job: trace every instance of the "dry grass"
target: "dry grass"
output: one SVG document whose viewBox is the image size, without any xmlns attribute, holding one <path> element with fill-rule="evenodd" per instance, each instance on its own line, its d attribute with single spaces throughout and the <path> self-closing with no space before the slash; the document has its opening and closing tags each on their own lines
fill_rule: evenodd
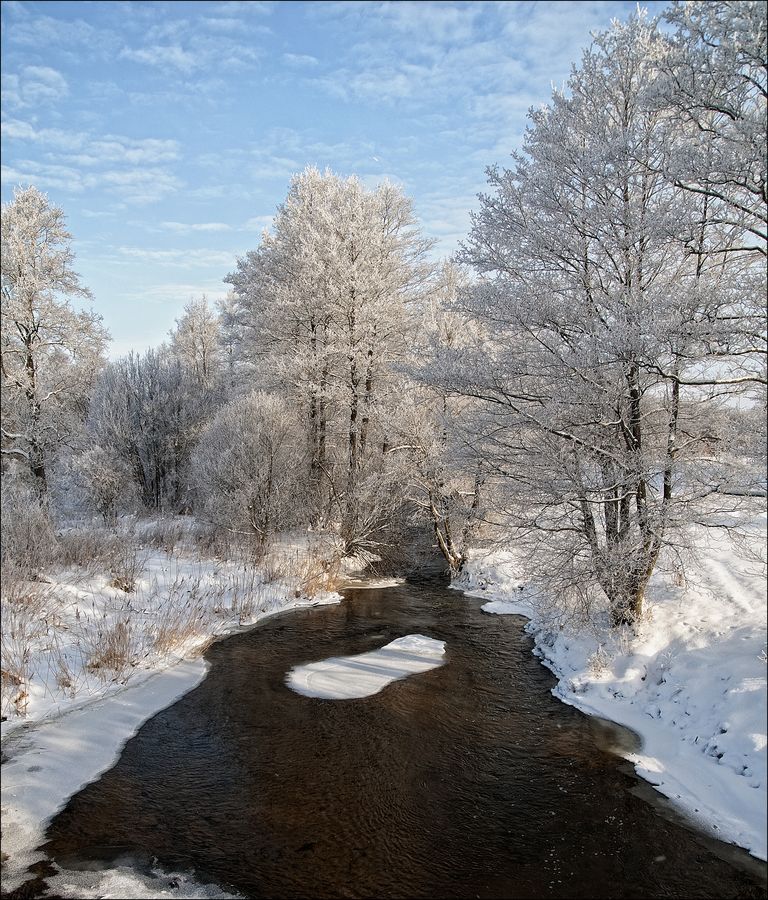
<svg viewBox="0 0 768 900">
<path fill-rule="evenodd" d="M 154 615 L 152 645 L 155 651 L 165 655 L 175 650 L 207 632 L 209 619 L 208 612 L 210 599 L 203 593 L 200 577 L 179 577 L 174 580 L 163 593 Z"/>
<path fill-rule="evenodd" d="M 295 548 L 275 548 L 266 555 L 259 568 L 263 584 L 284 583 L 295 596 L 313 596 L 322 591 L 334 591 L 338 585 L 340 580 L 341 557 L 336 554 L 326 555 L 313 548 L 306 550 Z"/>
<path fill-rule="evenodd" d="M 20 715 L 25 715 L 29 694 L 29 683 L 33 675 L 32 664 L 34 643 L 48 630 L 47 616 L 51 598 L 50 585 L 26 580 L 23 573 L 8 564 L 3 571 L 1 610 L 2 621 L 2 635 L 0 639 L 0 708 L 4 716 L 13 711 Z"/>
<path fill-rule="evenodd" d="M 59 536 L 60 552 L 60 563 L 66 567 L 77 567 L 89 573 L 99 573 L 109 569 L 112 560 L 119 551 L 120 546 L 124 539 L 118 532 L 102 528 L 84 528 L 66 531 Z"/>
<path fill-rule="evenodd" d="M 142 530 L 140 534 L 140 538 L 142 546 L 160 550 L 171 556 L 184 537 L 186 530 L 183 523 L 172 519 L 158 519 Z"/>
<path fill-rule="evenodd" d="M 126 593 L 131 593 L 135 591 L 137 582 L 145 570 L 150 553 L 148 549 L 139 548 L 133 543 L 124 542 L 116 549 L 109 562 L 110 582 L 112 586 Z"/>
<path fill-rule="evenodd" d="M 59 550 L 58 541 L 47 510 L 41 503 L 34 491 L 22 485 L 16 485 L 4 478 L 1 485 L 0 502 L 2 513 L 0 517 L 0 559 L 4 577 L 8 568 L 21 572 L 31 580 L 38 578 L 57 561 Z"/>
<path fill-rule="evenodd" d="M 55 563 L 38 572 L 36 563 L 46 558 L 44 551 L 24 557 L 24 549 L 34 535 L 27 528 L 15 545 L 22 554 L 20 560 L 4 557 L 2 590 L 1 705 L 3 715 L 26 715 L 31 693 L 37 702 L 46 695 L 55 702 L 87 692 L 102 691 L 106 684 L 125 684 L 139 666 L 159 666 L 159 659 L 174 652 L 202 652 L 224 621 L 249 624 L 284 605 L 286 597 L 310 596 L 337 587 L 340 561 L 329 546 L 309 548 L 294 544 L 265 550 L 227 534 L 187 528 L 187 523 L 161 520 L 144 528 L 85 527 L 66 531 L 57 542 L 55 562 L 70 571 L 49 584 L 41 578 Z M 178 546 L 188 534 L 196 540 L 199 565 L 195 567 L 188 555 L 178 554 Z M 148 583 L 145 575 L 152 547 L 164 553 L 166 561 L 153 560 L 154 577 Z M 205 549 L 230 561 L 220 566 L 202 562 Z M 105 579 L 121 592 L 93 593 Z"/>
<path fill-rule="evenodd" d="M 135 625 L 128 616 L 109 625 L 106 620 L 94 628 L 87 627 L 82 634 L 82 640 L 87 656 L 86 668 L 103 679 L 125 683 L 143 656 L 141 645 L 142 641 Z"/>
</svg>

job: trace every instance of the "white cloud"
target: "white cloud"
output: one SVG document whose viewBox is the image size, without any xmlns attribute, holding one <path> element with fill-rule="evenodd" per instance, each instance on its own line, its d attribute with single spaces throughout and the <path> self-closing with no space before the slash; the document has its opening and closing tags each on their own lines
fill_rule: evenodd
<svg viewBox="0 0 768 900">
<path fill-rule="evenodd" d="M 318 64 L 319 60 L 312 55 L 304 54 L 284 53 L 282 56 L 282 61 L 287 65 L 294 67 L 312 67 Z"/>
<path fill-rule="evenodd" d="M 10 119 L 2 122 L 2 131 L 4 138 L 12 140 L 38 142 L 52 148 L 70 150 L 81 149 L 87 140 L 87 135 L 77 132 L 69 132 L 59 129 L 40 129 L 25 121 L 17 119 Z"/>
<path fill-rule="evenodd" d="M 275 5 L 270 2 L 259 2 L 259 0 L 227 0 L 227 2 L 218 2 L 215 7 L 217 15 L 226 16 L 235 16 L 244 13 L 267 15 L 271 13 Z"/>
<path fill-rule="evenodd" d="M 249 25 L 237 18 L 204 17 L 198 21 L 207 27 L 215 31 L 232 32 L 247 32 L 249 29 Z"/>
<path fill-rule="evenodd" d="M 117 49 L 118 40 L 115 34 L 108 29 L 98 28 L 81 19 L 70 20 L 44 15 L 35 15 L 27 5 L 17 4 L 14 9 L 15 22 L 4 30 L 8 41 L 20 45 L 31 47 L 38 51 L 48 47 L 53 47 L 71 59 L 81 61 L 84 56 L 93 56 L 104 59 L 110 59 Z M 9 7 L 4 1 L 3 8 Z"/>
<path fill-rule="evenodd" d="M 446 3 L 439 4 L 418 2 L 385 2 L 376 6 L 376 13 L 384 23 L 399 31 L 404 32 L 437 42 L 449 42 L 466 41 L 472 37 L 475 21 L 480 12 L 480 4 L 471 4 L 467 6 L 456 6 Z"/>
<path fill-rule="evenodd" d="M 131 165 L 146 164 L 155 164 L 179 159 L 179 145 L 175 140 L 153 139 L 141 139 L 137 140 L 116 136 L 106 135 L 103 139 L 88 140 L 85 148 L 86 152 L 71 159 L 82 165 L 98 165 L 107 162 L 124 162 Z"/>
<path fill-rule="evenodd" d="M 200 19 L 180 18 L 167 19 L 150 28 L 145 35 L 146 44 L 138 47 L 124 46 L 120 52 L 120 58 L 151 66 L 171 74 L 177 74 L 188 77 L 196 73 L 207 71 L 237 70 L 250 67 L 259 61 L 263 53 L 255 44 L 255 35 L 271 33 L 268 27 L 235 18 L 228 18 L 222 14 L 222 4 L 216 4 L 214 16 Z M 235 36 L 232 32 L 243 32 L 245 36 Z"/>
<path fill-rule="evenodd" d="M 212 250 L 194 250 L 184 249 L 160 250 L 137 247 L 130 247 L 122 246 L 118 248 L 118 253 L 127 260 L 139 260 L 143 262 L 175 268 L 189 269 L 196 268 L 216 267 L 229 268 L 233 267 L 237 256 L 236 252 Z"/>
<path fill-rule="evenodd" d="M 263 215 L 250 218 L 244 223 L 242 227 L 244 231 L 251 231 L 260 233 L 265 229 L 269 229 L 273 223 L 274 217 L 271 215 Z"/>
<path fill-rule="evenodd" d="M 186 51 L 178 45 L 152 45 L 143 48 L 135 49 L 127 47 L 123 48 L 120 53 L 120 58 L 127 59 L 164 69 L 175 69 L 189 75 L 202 65 L 202 61 L 191 53 Z"/>
<path fill-rule="evenodd" d="M 185 234 L 203 232 L 220 232 L 232 230 L 230 225 L 219 222 L 197 223 L 184 223 L 170 221 L 160 223 L 160 227 L 165 230 L 181 234 Z"/>
<path fill-rule="evenodd" d="M 14 171 L 24 182 L 74 192 L 106 186 L 127 203 L 148 203 L 174 192 L 182 185 L 179 179 L 162 165 L 180 158 L 179 143 L 174 140 L 154 138 L 136 139 L 118 135 L 95 136 L 85 132 L 70 132 L 60 129 L 38 128 L 29 122 L 13 118 L 3 123 L 4 138 L 15 141 L 41 144 L 46 150 L 47 161 L 17 161 Z"/>
<path fill-rule="evenodd" d="M 179 159 L 179 146 L 176 140 L 150 138 L 142 139 L 135 139 L 117 135 L 107 135 L 96 137 L 83 132 L 70 132 L 60 129 L 38 129 L 30 123 L 19 119 L 12 119 L 3 122 L 3 133 L 6 138 L 39 143 L 47 147 L 61 150 L 82 151 L 78 154 L 63 157 L 68 161 L 75 162 L 81 165 L 93 165 L 115 162 L 154 164 Z"/>
<path fill-rule="evenodd" d="M 37 106 L 48 103 L 55 103 L 61 100 L 69 94 L 69 87 L 63 75 L 55 69 L 47 66 L 26 66 L 18 73 L 3 73 L 3 103 L 18 108 Z"/>
<path fill-rule="evenodd" d="M 2 179 L 4 183 L 21 184 L 32 184 L 43 189 L 55 189 L 67 193 L 76 194 L 101 188 L 108 190 L 121 202 L 143 205 L 154 202 L 179 190 L 183 183 L 174 175 L 163 169 L 143 166 L 139 168 L 111 169 L 100 172 L 90 172 L 71 166 L 28 160 L 18 160 L 13 167 L 7 166 L 3 168 Z"/>
</svg>

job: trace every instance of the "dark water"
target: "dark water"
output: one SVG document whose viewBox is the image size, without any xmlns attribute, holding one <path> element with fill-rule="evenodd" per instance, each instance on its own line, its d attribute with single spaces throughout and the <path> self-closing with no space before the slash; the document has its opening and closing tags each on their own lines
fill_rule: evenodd
<svg viewBox="0 0 768 900">
<path fill-rule="evenodd" d="M 128 857 L 140 866 L 156 858 L 165 869 L 197 872 L 197 877 L 250 897 L 709 897 L 764 897 L 766 885 L 759 866 L 740 865 L 738 853 L 721 859 L 724 847 L 669 820 L 637 793 L 638 781 L 626 764 L 605 750 L 612 732 L 550 696 L 553 678 L 534 657 L 520 619 L 482 614 L 479 603 L 433 582 L 376 590 L 350 590 L 343 605 L 287 614 L 213 645 L 207 655 L 212 667 L 203 684 L 151 720 L 128 743 L 115 767 L 71 799 L 49 828 L 46 851 L 60 867 L 89 869 Z M 368 651 L 411 632 L 447 641 L 446 665 L 393 684 L 376 696 L 350 702 L 299 697 L 284 685 L 285 674 L 295 663 Z"/>
</svg>

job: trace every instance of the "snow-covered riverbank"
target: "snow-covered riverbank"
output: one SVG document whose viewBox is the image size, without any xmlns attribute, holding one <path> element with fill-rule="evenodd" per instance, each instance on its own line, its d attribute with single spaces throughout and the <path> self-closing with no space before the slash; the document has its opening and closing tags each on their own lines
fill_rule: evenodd
<svg viewBox="0 0 768 900">
<path fill-rule="evenodd" d="M 198 685 L 208 670 L 201 653 L 214 637 L 252 626 L 277 613 L 341 601 L 338 593 L 321 589 L 309 574 L 307 549 L 256 569 L 239 563 L 205 559 L 182 547 L 171 552 L 153 550 L 143 556 L 142 569 L 130 593 L 114 586 L 108 575 L 62 571 L 49 577 L 37 597 L 40 602 L 23 606 L 16 597 L 4 598 L 4 612 L 25 618 L 21 625 L 4 621 L 4 640 L 16 640 L 20 655 L 26 654 L 28 681 L 10 688 L 25 695 L 14 705 L 14 690 L 6 694 L 8 719 L 2 723 L 2 808 L 3 890 L 12 890 L 27 878 L 27 866 L 44 856 L 35 849 L 43 842 L 46 825 L 72 795 L 112 766 L 127 742 L 149 718 Z M 70 872 L 56 878 L 56 891 L 65 896 L 178 896 L 178 877 L 158 873 L 154 882 L 124 866 L 83 880 Z M 225 897 L 224 893 L 185 880 L 184 896 Z"/>
<path fill-rule="evenodd" d="M 628 755 L 638 773 L 701 825 L 721 839 L 738 844 L 760 859 L 766 860 L 766 794 L 768 779 L 766 772 L 766 566 L 758 560 L 766 545 L 766 513 L 761 509 L 749 528 L 747 541 L 738 548 L 724 532 L 702 532 L 697 535 L 701 565 L 687 584 L 657 575 L 649 587 L 646 616 L 635 633 L 612 631 L 599 622 L 581 630 L 545 615 L 535 586 L 526 581 L 523 563 L 510 551 L 475 552 L 458 587 L 471 594 L 489 598 L 483 609 L 490 613 L 519 614 L 530 618 L 526 629 L 534 638 L 535 652 L 559 680 L 552 692 L 564 702 L 633 729 L 643 740 L 642 751 Z"/>
</svg>

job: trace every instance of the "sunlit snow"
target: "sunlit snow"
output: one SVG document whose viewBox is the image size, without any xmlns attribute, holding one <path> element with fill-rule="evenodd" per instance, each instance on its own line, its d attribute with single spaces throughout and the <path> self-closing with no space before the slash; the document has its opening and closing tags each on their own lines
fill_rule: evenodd
<svg viewBox="0 0 768 900">
<path fill-rule="evenodd" d="M 391 682 L 444 665 L 445 642 L 416 634 L 399 638 L 377 650 L 349 657 L 334 657 L 321 661 L 295 667 L 289 673 L 286 680 L 289 687 L 297 693 L 307 696 L 328 699 L 352 699 L 370 696 L 379 692 Z"/>
</svg>

